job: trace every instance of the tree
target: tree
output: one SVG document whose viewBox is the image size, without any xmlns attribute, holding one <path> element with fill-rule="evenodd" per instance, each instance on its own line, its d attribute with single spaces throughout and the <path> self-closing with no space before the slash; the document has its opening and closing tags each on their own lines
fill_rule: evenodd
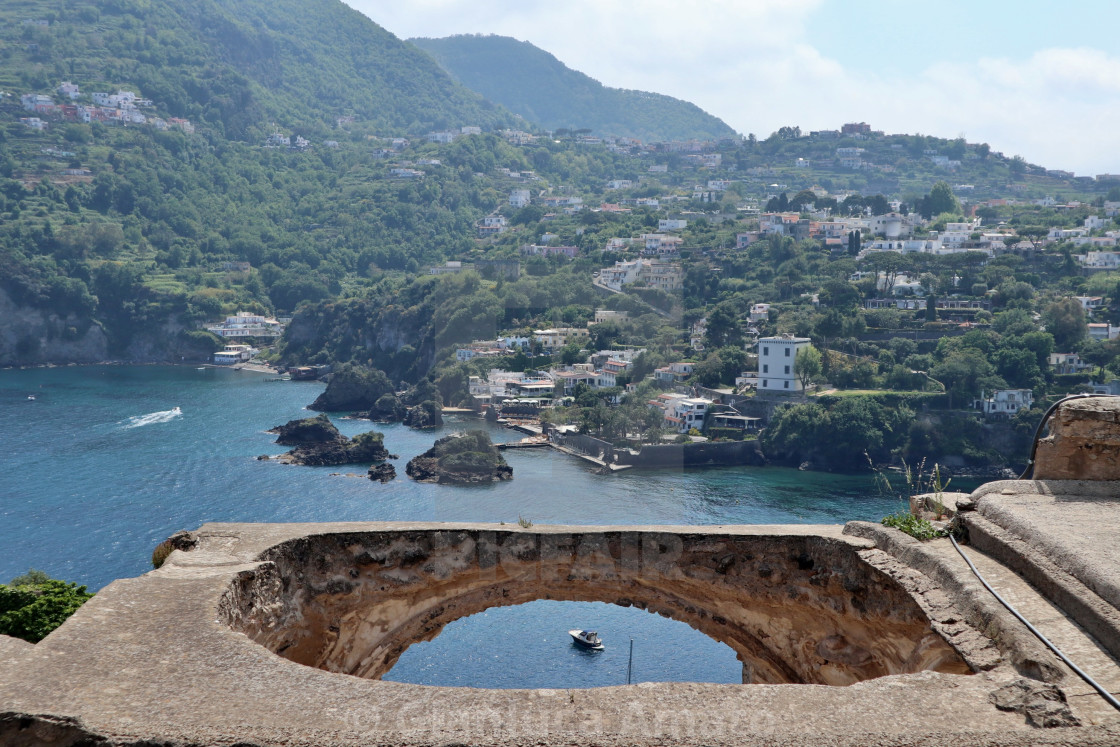
<svg viewBox="0 0 1120 747">
<path fill-rule="evenodd" d="M 1079 355 L 1085 362 L 1098 367 L 1098 377 L 1103 376 L 1103 369 L 1117 356 L 1118 346 L 1116 340 L 1105 341 L 1093 340 L 1088 340 L 1080 346 Z"/>
<path fill-rule="evenodd" d="M 8 585 L 0 585 L 0 634 L 23 639 L 35 644 L 60 625 L 94 594 L 86 592 L 86 587 L 49 578 L 43 573 L 35 570 L 16 578 Z"/>
<path fill-rule="evenodd" d="M 939 181 L 932 188 L 924 204 L 923 217 L 928 219 L 947 212 L 958 216 L 962 211 L 959 201 L 953 193 L 950 185 L 943 181 Z"/>
<path fill-rule="evenodd" d="M 584 360 L 582 344 L 574 339 L 569 342 L 559 351 L 560 361 L 563 365 L 571 365 L 582 362 Z"/>
<path fill-rule="evenodd" d="M 1060 351 L 1072 351 L 1085 336 L 1087 329 L 1084 311 L 1079 301 L 1074 298 L 1064 298 L 1048 305 L 1043 312 L 1043 317 L 1046 329 L 1054 338 L 1055 344 Z"/>
<path fill-rule="evenodd" d="M 864 261 L 866 266 L 876 272 L 877 287 L 881 275 L 882 283 L 881 291 L 883 296 L 890 296 L 899 275 L 910 266 L 910 261 L 898 252 L 892 251 L 883 251 L 870 254 Z"/>
<path fill-rule="evenodd" d="M 717 348 L 742 344 L 742 331 L 733 311 L 723 304 L 716 306 L 707 317 L 705 345 L 710 348 Z"/>
<path fill-rule="evenodd" d="M 949 353 L 944 360 L 934 366 L 930 372 L 931 378 L 945 385 L 950 401 L 951 407 L 979 394 L 980 386 L 989 386 L 993 388 L 1002 388 L 1007 384 L 994 375 L 994 369 L 980 349 L 967 347 Z"/>
<path fill-rule="evenodd" d="M 724 365 L 722 360 L 718 351 L 707 356 L 705 360 L 694 367 L 694 380 L 703 387 L 713 388 L 718 387 L 722 378 Z"/>
<path fill-rule="evenodd" d="M 854 256 L 858 255 L 861 250 L 861 232 L 857 230 L 854 230 L 848 233 L 848 251 L 849 255 Z"/>
<path fill-rule="evenodd" d="M 813 378 L 820 375 L 822 368 L 822 357 L 820 352 L 810 344 L 798 350 L 795 357 L 794 366 L 794 372 L 801 384 L 803 389 L 807 388 Z"/>
</svg>

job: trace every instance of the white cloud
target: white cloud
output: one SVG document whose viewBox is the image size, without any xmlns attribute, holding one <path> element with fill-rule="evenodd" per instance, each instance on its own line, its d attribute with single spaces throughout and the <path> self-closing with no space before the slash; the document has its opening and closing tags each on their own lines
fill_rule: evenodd
<svg viewBox="0 0 1120 747">
<path fill-rule="evenodd" d="M 797 124 L 806 129 L 838 128 L 845 121 L 866 121 L 881 130 L 953 137 L 964 132 L 970 141 L 983 141 L 1008 154 L 1021 154 L 1030 161 L 1087 174 L 1120 171 L 1120 74 L 1120 58 L 1094 48 L 1046 48 L 1022 60 L 992 55 L 950 62 L 935 62 L 916 76 L 893 72 L 888 60 L 873 73 L 860 72 L 820 53 L 809 41 L 806 25 L 825 0 L 711 0 L 694 7 L 672 0 L 649 0 L 639 5 L 608 0 L 526 1 L 514 4 L 504 0 L 410 0 L 406 3 L 383 0 L 347 0 L 397 36 L 443 36 L 459 33 L 495 33 L 529 41 L 559 58 L 562 62 L 611 86 L 654 91 L 691 101 L 741 131 L 765 136 L 782 125 Z M 874 43 L 869 36 L 852 43 Z"/>
</svg>

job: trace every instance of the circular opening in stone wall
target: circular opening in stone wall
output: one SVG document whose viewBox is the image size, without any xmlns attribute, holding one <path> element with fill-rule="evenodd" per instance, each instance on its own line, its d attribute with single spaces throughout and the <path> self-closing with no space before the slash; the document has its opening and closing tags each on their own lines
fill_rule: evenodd
<svg viewBox="0 0 1120 747">
<path fill-rule="evenodd" d="M 411 644 L 434 639 L 447 624 L 492 608 L 510 607 L 540 600 L 600 602 L 652 612 L 685 624 L 730 648 L 741 663 L 740 681 L 752 683 L 809 683 L 843 685 L 885 675 L 927 670 L 962 674 L 970 671 L 960 654 L 934 632 L 921 609 L 899 584 L 861 559 L 858 547 L 835 537 L 796 534 L 787 536 L 705 532 L 542 529 L 538 531 L 452 528 L 314 535 L 282 543 L 261 554 L 259 568 L 241 573 L 222 600 L 221 610 L 230 626 L 293 662 L 374 680 L 385 676 Z M 581 627 L 579 621 L 557 620 L 556 628 Z"/>
<path fill-rule="evenodd" d="M 702 682 L 722 684 L 741 684 L 742 665 L 731 648 L 680 622 L 634 608 L 596 602 L 569 602 L 540 600 L 519 605 L 492 608 L 447 624 L 435 639 L 411 645 L 382 679 L 413 684 L 485 688 L 566 689 L 621 685 L 631 682 Z M 603 642 L 603 650 L 591 650 L 575 642 L 567 631 L 573 628 L 594 630 Z M 633 643 L 633 658 L 631 667 L 631 639 Z"/>
</svg>

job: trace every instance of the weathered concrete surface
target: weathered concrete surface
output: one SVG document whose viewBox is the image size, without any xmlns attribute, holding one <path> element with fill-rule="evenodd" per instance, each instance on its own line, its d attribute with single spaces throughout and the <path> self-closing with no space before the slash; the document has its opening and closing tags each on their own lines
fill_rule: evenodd
<svg viewBox="0 0 1120 747">
<path fill-rule="evenodd" d="M 1119 482 L 1034 480 L 1030 481 L 1001 481 L 983 486 L 972 495 L 976 511 L 961 513 L 971 544 L 1013 568 L 1090 632 L 1114 655 L 1120 656 L 1120 488 Z"/>
<path fill-rule="evenodd" d="M 1033 476 L 1036 480 L 1117 480 L 1120 476 L 1120 397 L 1096 397 L 1069 401 L 1060 405 L 1050 422 L 1048 436 L 1037 443 Z"/>
<path fill-rule="evenodd" d="M 191 552 L 175 551 L 160 570 L 110 584 L 15 667 L 0 667 L 0 742 L 19 744 L 34 727 L 103 736 L 109 744 L 133 744 L 145 739 L 167 744 L 320 745 L 413 744 L 713 744 L 839 745 L 1120 744 L 1117 720 L 1085 720 L 1073 703 L 1072 715 L 1086 725 L 1042 730 L 1029 726 L 1026 711 L 1000 711 L 992 702 L 996 692 L 1022 678 L 1007 661 L 993 660 L 985 671 L 966 676 L 925 671 L 875 678 L 848 686 L 657 684 L 587 690 L 505 691 L 415 686 L 332 673 L 284 659 L 229 626 L 228 619 L 257 625 L 251 632 L 269 639 L 268 619 L 293 627 L 294 601 L 256 612 L 248 603 L 253 593 L 266 602 L 270 576 L 283 586 L 281 567 L 295 542 L 327 540 L 325 546 L 350 547 L 339 539 L 371 534 L 428 532 L 497 533 L 499 528 L 487 525 L 381 524 L 243 525 L 208 524 L 194 534 L 199 543 Z M 822 558 L 833 554 L 877 558 L 859 573 L 888 589 L 899 580 L 891 573 L 875 570 L 884 562 L 870 541 L 840 535 L 840 527 L 648 527 L 508 529 L 508 536 L 543 537 L 594 533 L 707 536 L 745 544 L 758 537 L 760 545 L 783 538 L 807 548 L 820 547 L 812 569 L 793 566 L 810 575 Z M 940 607 L 937 626 L 951 627 L 954 596 L 915 576 L 913 584 L 924 585 L 922 608 Z M 310 578 L 288 577 L 293 597 L 317 586 L 315 562 L 324 558 L 308 557 Z M 665 554 L 659 548 L 651 567 L 667 571 Z M 50 714 L 50 721 L 3 715 Z M 1030 684 L 1015 689 L 1033 692 L 1034 706 L 1042 695 Z M 328 594 L 347 594 L 340 586 Z M 960 630 L 954 641 L 970 637 Z"/>
</svg>

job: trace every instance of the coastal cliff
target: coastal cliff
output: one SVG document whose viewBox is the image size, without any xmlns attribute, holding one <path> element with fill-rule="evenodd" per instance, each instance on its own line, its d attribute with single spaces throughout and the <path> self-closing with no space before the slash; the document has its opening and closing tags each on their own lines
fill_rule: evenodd
<svg viewBox="0 0 1120 747">
<path fill-rule="evenodd" d="M 73 313 L 62 314 L 17 302 L 0 286 L 0 366 L 27 366 L 107 363 L 112 362 L 137 363 L 169 363 L 206 361 L 216 348 L 216 341 L 206 333 L 197 334 L 182 323 L 176 315 L 150 327 L 132 332 L 126 340 L 116 339 L 102 322 L 88 315 Z"/>
<path fill-rule="evenodd" d="M 0 366 L 18 366 L 75 363 L 98 363 L 109 359 L 109 340 L 103 328 L 91 318 L 74 314 L 61 315 L 37 308 L 17 304 L 4 289 L 0 287 Z"/>
</svg>

